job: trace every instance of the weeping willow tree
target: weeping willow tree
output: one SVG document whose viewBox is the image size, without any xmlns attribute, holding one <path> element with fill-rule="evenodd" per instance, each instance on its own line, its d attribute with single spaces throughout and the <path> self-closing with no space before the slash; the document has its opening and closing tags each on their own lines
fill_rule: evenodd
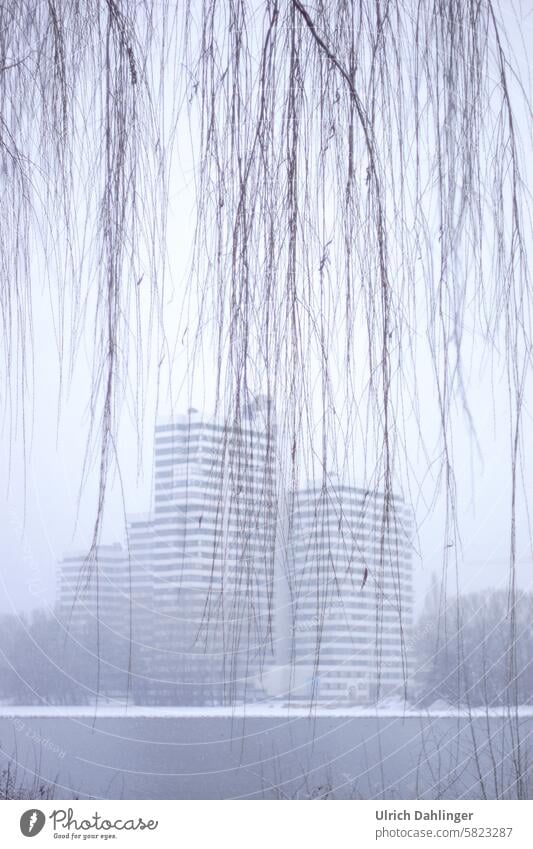
<svg viewBox="0 0 533 849">
<path fill-rule="evenodd" d="M 214 363 L 216 403 L 228 421 L 240 421 L 250 394 L 259 391 L 274 400 L 285 481 L 292 492 L 306 476 L 318 479 L 326 496 L 332 480 L 360 480 L 369 491 L 384 493 L 382 527 L 390 521 L 394 491 L 416 505 L 420 483 L 429 472 L 444 495 L 442 586 L 443 605 L 451 567 L 459 568 L 454 428 L 460 418 L 474 434 L 480 425 L 469 402 L 467 370 L 474 351 L 497 380 L 503 373 L 508 391 L 509 465 L 509 687 L 515 675 L 517 505 L 524 461 L 523 425 L 531 350 L 530 282 L 526 244 L 530 231 L 523 164 L 524 118 L 530 117 L 527 93 L 509 35 L 516 26 L 509 4 L 480 0 L 451 0 L 447 2 L 251 0 L 160 2 L 124 0 L 19 0 L 0 7 L 1 289 L 5 428 L 27 430 L 33 411 L 26 397 L 32 378 L 35 287 L 46 284 L 54 319 L 62 381 L 67 385 L 83 337 L 90 333 L 94 349 L 91 384 L 87 389 L 100 472 L 93 545 L 99 538 L 110 469 L 117 461 L 116 433 L 122 409 L 130 400 L 141 423 L 147 382 L 158 376 L 165 354 L 173 375 L 169 325 L 187 350 L 190 382 L 198 378 L 207 356 Z M 164 283 L 170 245 L 180 235 L 166 230 L 173 164 L 186 148 L 192 151 L 196 219 L 185 305 L 165 301 Z"/>
</svg>

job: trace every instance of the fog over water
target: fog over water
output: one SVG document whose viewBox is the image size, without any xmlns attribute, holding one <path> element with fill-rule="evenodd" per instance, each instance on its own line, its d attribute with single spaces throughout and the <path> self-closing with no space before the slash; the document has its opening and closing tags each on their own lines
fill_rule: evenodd
<svg viewBox="0 0 533 849">
<path fill-rule="evenodd" d="M 238 714 L 232 718 L 201 717 L 113 719 L 88 716 L 65 718 L 0 718 L 0 738 L 5 756 L 17 746 L 17 779 L 30 787 L 36 779 L 54 786 L 56 798 L 193 799 L 286 799 L 297 798 L 380 799 L 470 799 L 499 797 L 504 787 L 510 799 L 516 795 L 509 749 L 511 729 L 505 717 L 478 718 L 471 721 L 466 717 L 349 717 L 241 718 Z M 533 719 L 523 719 L 524 736 L 531 736 Z M 484 786 L 473 763 L 476 744 Z M 497 756 L 499 767 L 495 773 L 492 756 Z"/>
</svg>

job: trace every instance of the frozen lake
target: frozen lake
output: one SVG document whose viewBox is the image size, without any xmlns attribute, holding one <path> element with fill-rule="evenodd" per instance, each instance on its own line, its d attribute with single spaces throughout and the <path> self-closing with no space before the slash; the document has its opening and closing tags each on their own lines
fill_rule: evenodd
<svg viewBox="0 0 533 849">
<path fill-rule="evenodd" d="M 498 710 L 470 718 L 445 710 L 436 715 L 385 710 L 376 715 L 375 710 L 321 711 L 311 718 L 307 712 L 254 708 L 233 714 L 223 709 L 132 709 L 100 708 L 97 717 L 92 708 L 52 709 L 1 707 L 0 712 L 0 737 L 2 768 L 9 766 L 18 783 L 30 786 L 37 780 L 56 785 L 55 797 L 199 799 L 246 798 L 450 798 L 516 797 L 518 788 L 527 794 L 527 763 L 531 762 L 530 745 L 533 720 L 532 710 L 522 710 L 519 721 L 520 752 L 516 745 L 517 723 Z"/>
</svg>

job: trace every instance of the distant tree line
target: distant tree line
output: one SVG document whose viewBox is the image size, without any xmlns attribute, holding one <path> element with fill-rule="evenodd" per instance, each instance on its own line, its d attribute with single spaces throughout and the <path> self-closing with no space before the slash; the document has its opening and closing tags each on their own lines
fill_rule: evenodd
<svg viewBox="0 0 533 849">
<path fill-rule="evenodd" d="M 130 641 L 128 633 L 113 630 L 102 622 L 98 629 L 95 620 L 88 620 L 82 627 L 79 622 L 71 626 L 52 612 L 39 609 L 28 615 L 0 615 L 0 701 L 6 704 L 33 705 L 87 705 L 110 698 L 142 704 L 217 704 L 213 684 L 206 676 L 201 654 L 173 669 L 169 667 L 166 673 L 154 669 L 150 654 L 143 654 L 135 640 Z M 169 633 L 169 645 L 173 639 Z"/>
<path fill-rule="evenodd" d="M 98 657 L 95 635 L 84 635 L 70 633 L 67 627 L 51 613 L 43 610 L 37 610 L 28 615 L 5 615 L 0 618 L 0 699 L 7 703 L 36 705 L 41 704 L 63 705 L 88 704 L 95 700 L 97 693 L 104 695 L 109 689 L 109 672 L 112 668 L 118 688 L 127 688 L 127 660 L 122 674 L 115 669 L 113 653 L 120 671 L 120 660 L 118 647 L 112 652 L 107 640 L 104 657 Z"/>
<path fill-rule="evenodd" d="M 506 591 L 475 592 L 449 600 L 443 608 L 435 594 L 426 601 L 426 608 L 417 623 L 411 645 L 413 662 L 410 684 L 410 698 L 413 703 L 425 707 L 439 701 L 464 707 L 501 706 L 512 704 L 533 704 L 533 593 L 518 594 L 512 616 L 508 604 L 508 595 Z M 91 704 L 98 698 L 127 696 L 134 702 L 175 704 L 212 703 L 208 684 L 196 676 L 196 690 L 178 681 L 158 688 L 138 657 L 131 655 L 127 640 L 105 633 L 98 635 L 95 628 L 84 634 L 73 633 L 51 612 L 38 610 L 28 615 L 4 615 L 0 617 L 0 700 L 8 704 L 43 704 L 60 705 Z M 195 670 L 191 667 L 187 679 L 195 681 Z"/>
<path fill-rule="evenodd" d="M 425 705 L 441 700 L 466 707 L 533 704 L 533 593 L 518 593 L 512 608 L 509 604 L 509 595 L 506 590 L 487 592 L 477 592 L 449 599 L 442 608 L 436 597 L 429 598 L 424 612 L 418 621 L 413 640 L 414 657 L 413 694 L 418 702 Z"/>
</svg>

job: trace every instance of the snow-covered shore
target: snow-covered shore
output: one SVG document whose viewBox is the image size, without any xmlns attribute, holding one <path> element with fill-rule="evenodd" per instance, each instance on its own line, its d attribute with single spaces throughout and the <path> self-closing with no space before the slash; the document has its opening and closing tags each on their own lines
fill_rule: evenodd
<svg viewBox="0 0 533 849">
<path fill-rule="evenodd" d="M 0 718 L 91 718 L 108 719 L 237 718 L 275 718 L 286 719 L 318 717 L 331 718 L 459 718 L 493 718 L 514 716 L 518 713 L 520 718 L 533 718 L 533 705 L 515 707 L 458 709 L 452 706 L 447 707 L 413 708 L 399 704 L 388 704 L 381 706 L 346 706 L 331 708 L 318 705 L 311 708 L 304 706 L 285 706 L 279 703 L 263 703 L 232 707 L 149 706 L 101 703 L 96 706 L 26 706 L 0 705 Z"/>
</svg>

